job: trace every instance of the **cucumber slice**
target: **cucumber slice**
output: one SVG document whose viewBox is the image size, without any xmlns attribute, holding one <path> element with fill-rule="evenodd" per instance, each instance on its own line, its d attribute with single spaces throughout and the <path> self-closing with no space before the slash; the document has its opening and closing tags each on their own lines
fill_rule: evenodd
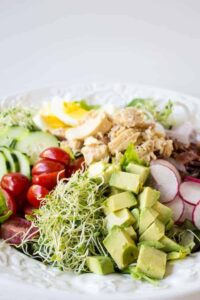
<svg viewBox="0 0 200 300">
<path fill-rule="evenodd" d="M 1 151 L 0 154 L 0 180 L 2 179 L 3 175 L 6 175 L 4 174 L 8 173 L 7 165 L 5 156 L 4 155 Z"/>
<path fill-rule="evenodd" d="M 27 135 L 29 132 L 29 130 L 25 128 L 17 126 L 13 126 L 5 129 L 0 135 L 0 146 L 5 146 L 10 147 L 14 140 L 19 140 L 23 137 Z"/>
<path fill-rule="evenodd" d="M 9 166 L 9 172 L 16 172 L 17 170 L 15 162 L 13 157 L 9 149 L 5 147 L 0 147 L 0 150 L 4 155 L 6 159 L 7 163 Z"/>
<path fill-rule="evenodd" d="M 31 174 L 30 162 L 29 159 L 26 154 L 24 154 L 16 150 L 14 150 L 13 149 L 12 154 L 15 158 L 17 161 L 16 168 L 17 166 L 17 171 L 26 176 L 29 178 L 30 178 Z"/>
<path fill-rule="evenodd" d="M 18 141 L 16 144 L 15 149 L 23 153 L 27 154 L 30 159 L 30 162 L 32 166 L 39 158 L 40 153 L 47 148 L 52 147 L 58 147 L 58 141 L 56 137 L 48 133 L 40 131 L 34 131 L 36 132 L 31 132 L 26 136 Z"/>
</svg>

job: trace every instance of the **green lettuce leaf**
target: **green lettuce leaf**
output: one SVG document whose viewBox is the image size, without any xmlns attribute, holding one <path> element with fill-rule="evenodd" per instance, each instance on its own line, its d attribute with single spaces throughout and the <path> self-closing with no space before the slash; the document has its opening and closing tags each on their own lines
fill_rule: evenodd
<svg viewBox="0 0 200 300">
<path fill-rule="evenodd" d="M 149 277 L 143 273 L 139 270 L 138 269 L 136 266 L 130 266 L 129 268 L 128 266 L 127 273 L 129 273 L 133 279 L 139 280 L 143 280 L 148 282 L 154 285 L 158 285 L 159 281 L 155 279 Z"/>
<path fill-rule="evenodd" d="M 88 101 L 82 100 L 74 102 L 78 104 L 79 104 L 81 108 L 82 108 L 88 111 L 95 109 L 97 109 L 101 106 L 99 105 L 90 105 L 86 102 Z"/>
<path fill-rule="evenodd" d="M 120 163 L 122 168 L 122 169 L 126 169 L 125 168 L 130 162 L 145 166 L 146 164 L 146 162 L 144 160 L 140 159 L 140 158 L 136 150 L 135 151 L 135 146 L 133 144 L 129 144 L 129 145 L 122 158 L 121 159 Z"/>
<path fill-rule="evenodd" d="M 144 99 L 142 98 L 135 98 L 126 106 L 129 107 L 135 107 L 141 109 L 148 117 L 149 113 L 155 121 L 160 123 L 161 124 L 166 128 L 170 128 L 172 124 L 170 124 L 169 118 L 172 112 L 173 108 L 173 104 L 171 100 L 169 100 L 163 108 L 159 110 L 157 105 L 153 99 L 149 98 Z"/>
</svg>

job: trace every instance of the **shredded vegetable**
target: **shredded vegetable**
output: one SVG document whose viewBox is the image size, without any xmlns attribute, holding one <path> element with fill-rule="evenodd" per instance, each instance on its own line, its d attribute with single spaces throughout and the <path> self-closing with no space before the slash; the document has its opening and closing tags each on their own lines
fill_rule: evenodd
<svg viewBox="0 0 200 300">
<path fill-rule="evenodd" d="M 128 107 L 133 106 L 139 109 L 140 109 L 149 115 L 150 114 L 153 119 L 161 124 L 166 128 L 170 128 L 171 126 L 169 119 L 170 115 L 172 114 L 173 104 L 171 100 L 168 101 L 162 109 L 159 109 L 155 101 L 150 98 L 145 99 L 139 98 L 135 98 L 127 105 Z"/>
<path fill-rule="evenodd" d="M 64 181 L 59 182 L 54 191 L 44 199 L 45 203 L 40 209 L 36 211 L 36 218 L 34 221 L 34 225 L 39 228 L 39 237 L 34 246 L 34 255 L 41 257 L 44 262 L 52 264 L 63 270 L 72 270 L 76 273 L 88 271 L 85 265 L 87 256 L 90 255 L 106 254 L 101 242 L 106 234 L 105 220 L 103 216 L 102 205 L 105 199 L 104 195 L 106 188 L 103 182 L 99 183 L 93 180 L 88 178 L 87 173 L 81 171 L 75 173 L 70 179 L 68 183 Z"/>
<path fill-rule="evenodd" d="M 30 130 L 36 130 L 38 129 L 36 125 L 33 120 L 34 111 L 32 107 L 32 109 L 25 108 L 18 106 L 0 110 L 0 121 L 1 127 L 16 126 L 18 126 L 26 128 Z"/>
</svg>

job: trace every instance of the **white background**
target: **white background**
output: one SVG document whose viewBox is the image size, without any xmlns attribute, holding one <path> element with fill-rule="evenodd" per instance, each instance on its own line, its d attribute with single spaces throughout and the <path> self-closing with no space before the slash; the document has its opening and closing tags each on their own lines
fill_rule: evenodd
<svg viewBox="0 0 200 300">
<path fill-rule="evenodd" d="M 62 83 L 67 85 L 96 82 L 130 82 L 146 84 L 172 89 L 194 95 L 200 96 L 200 1 L 194 0 L 76 0 L 0 0 L 0 96 L 40 87 Z"/>
<path fill-rule="evenodd" d="M 200 0 L 53 0 L 0 0 L 0 97 L 31 89 L 60 84 L 66 85 L 99 82 L 109 83 L 113 82 L 142 83 L 172 89 L 200 97 Z"/>
</svg>

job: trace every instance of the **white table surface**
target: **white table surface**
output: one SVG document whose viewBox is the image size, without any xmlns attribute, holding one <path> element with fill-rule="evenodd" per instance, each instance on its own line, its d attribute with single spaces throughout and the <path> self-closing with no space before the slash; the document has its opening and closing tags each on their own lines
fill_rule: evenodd
<svg viewBox="0 0 200 300">
<path fill-rule="evenodd" d="M 75 84 L 97 82 L 132 82 L 152 85 L 175 90 L 194 95 L 200 96 L 200 0 L 194 0 L 73 0 L 0 0 L 0 96 L 51 85 L 64 84 L 68 85 Z"/>
</svg>

